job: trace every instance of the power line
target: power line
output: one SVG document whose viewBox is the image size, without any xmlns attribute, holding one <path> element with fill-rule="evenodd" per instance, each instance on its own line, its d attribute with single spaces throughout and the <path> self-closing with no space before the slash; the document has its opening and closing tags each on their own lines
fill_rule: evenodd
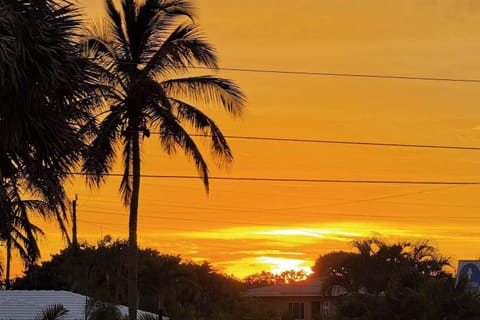
<svg viewBox="0 0 480 320">
<path fill-rule="evenodd" d="M 480 79 L 451 78 L 447 77 L 438 77 L 416 76 L 407 76 L 383 74 L 374 74 L 352 73 L 325 72 L 307 71 L 283 70 L 264 69 L 247 68 L 221 67 L 217 70 L 225 71 L 259 73 L 278 74 L 293 75 L 316 76 L 343 77 L 370 78 L 390 79 L 401 80 L 437 81 L 455 82 L 476 83 L 480 83 Z M 205 67 L 192 67 L 195 69 L 209 69 L 211 68 Z"/>
<path fill-rule="evenodd" d="M 457 186 L 443 186 L 438 188 L 421 190 L 404 193 L 400 193 L 392 194 L 370 198 L 357 199 L 353 200 L 343 200 L 340 202 L 315 204 L 289 207 L 277 207 L 273 208 L 257 207 L 230 207 L 204 206 L 192 204 L 186 205 L 182 202 L 173 202 L 166 200 L 161 200 L 162 207 L 166 208 L 181 209 L 192 209 L 198 211 L 206 211 L 210 214 L 224 214 L 225 212 L 260 213 L 265 214 L 274 213 L 279 211 L 294 210 L 296 211 L 304 209 L 313 209 L 336 206 L 353 204 L 363 202 L 379 201 L 380 200 L 396 198 L 444 190 L 456 187 Z M 142 197 L 143 207 L 158 207 L 158 204 L 154 204 L 160 200 L 158 199 L 146 199 Z M 101 199 L 95 199 L 96 202 L 118 203 L 118 200 L 112 200 L 108 201 Z M 112 212 L 96 209 L 99 213 L 108 212 Z M 461 206 L 468 208 L 476 208 L 478 207 L 466 206 Z M 342 199 L 334 199 L 338 201 Z"/>
<path fill-rule="evenodd" d="M 365 180 L 357 179 L 359 180 L 337 179 L 314 179 L 292 178 L 255 177 L 240 177 L 210 176 L 209 179 L 212 180 L 240 181 L 257 182 L 283 182 L 287 183 L 292 182 L 315 183 L 336 183 L 359 184 L 393 184 L 416 185 L 480 185 L 480 181 L 435 181 L 401 180 Z M 187 175 L 167 175 L 141 174 L 141 178 L 151 178 L 174 179 L 199 179 L 199 176 Z M 104 176 L 123 177 L 123 174 L 119 173 L 107 173 L 101 175 Z M 81 175 L 85 176 L 89 174 L 78 172 L 71 172 L 72 175 Z"/>
<path fill-rule="evenodd" d="M 455 78 L 447 77 L 412 76 L 408 76 L 385 74 L 352 73 L 331 72 L 313 71 L 286 70 L 276 69 L 252 68 L 222 67 L 214 69 L 202 66 L 187 66 L 191 69 L 199 69 L 212 71 L 216 70 L 221 71 L 242 72 L 247 73 L 281 74 L 286 75 L 309 76 L 339 77 L 367 78 L 380 79 L 403 80 L 432 81 L 456 82 L 471 83 L 480 83 L 480 79 Z M 129 65 L 139 65 L 138 63 L 130 62 L 117 62 L 118 64 Z M 185 67 L 179 65 L 177 67 Z"/>
<path fill-rule="evenodd" d="M 140 215 L 141 220 L 144 218 L 158 220 L 167 220 L 189 222 L 196 222 L 221 224 L 244 225 L 254 227 L 266 227 L 279 228 L 292 227 L 292 223 L 288 224 L 276 223 L 277 222 L 267 223 L 257 222 L 237 220 L 236 219 L 230 220 L 209 219 L 177 217 L 158 215 Z M 328 215 L 345 218 L 383 218 L 387 219 L 394 218 L 400 218 L 404 221 L 407 220 L 416 221 L 428 218 L 417 215 L 393 214 L 366 214 L 362 213 L 322 212 L 318 212 L 314 215 L 308 215 L 296 213 L 299 218 L 314 218 L 323 215 Z M 83 213 L 102 215 L 119 216 L 124 218 L 128 218 L 128 214 L 123 214 L 111 211 L 91 210 L 84 210 Z M 442 216 L 442 218 L 453 220 L 479 220 L 480 216 L 458 215 L 449 215 L 447 216 Z M 297 229 L 306 229 L 315 228 L 311 221 L 301 223 L 298 225 L 293 225 Z M 113 225 L 125 225 L 123 224 L 113 223 Z M 109 222 L 105 224 L 111 224 Z"/>
<path fill-rule="evenodd" d="M 469 150 L 480 151 L 480 147 L 466 146 L 438 145 L 419 144 L 397 143 L 372 142 L 366 141 L 354 141 L 332 140 L 311 139 L 295 138 L 268 137 L 250 136 L 224 135 L 224 137 L 228 139 L 250 140 L 267 141 L 285 142 L 300 143 L 313 143 L 332 144 L 355 145 L 373 146 L 392 147 L 420 148 L 442 149 L 465 150 Z M 190 134 L 191 136 L 200 137 L 212 137 L 212 135 Z M 151 134 L 160 134 L 159 132 L 155 132 Z"/>
</svg>

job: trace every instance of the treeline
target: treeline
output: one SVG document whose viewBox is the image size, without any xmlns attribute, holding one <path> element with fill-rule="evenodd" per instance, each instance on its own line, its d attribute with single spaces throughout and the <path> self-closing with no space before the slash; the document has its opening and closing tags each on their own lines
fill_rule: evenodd
<svg viewBox="0 0 480 320">
<path fill-rule="evenodd" d="M 336 312 L 327 319 L 343 320 L 354 319 L 359 320 L 392 319 L 396 320 L 429 319 L 480 319 L 480 294 L 472 290 L 463 278 L 458 284 L 453 277 L 449 259 L 441 255 L 436 248 L 425 242 L 418 243 L 400 242 L 391 244 L 377 239 L 353 241 L 353 252 L 336 251 L 319 256 L 309 276 L 322 278 L 323 288 L 319 295 L 334 298 Z M 267 285 L 287 284 L 303 280 L 306 276 L 305 272 L 291 270 L 278 274 L 263 271 L 249 276 L 242 281 L 220 273 L 206 262 L 199 264 L 189 261 L 183 261 L 180 256 L 164 255 L 152 249 L 142 249 L 138 251 L 139 265 L 139 289 L 140 309 L 182 320 L 199 319 L 265 320 L 276 319 L 274 314 L 259 301 L 245 297 L 246 289 Z M 127 243 L 121 240 L 113 241 L 108 237 L 94 246 L 85 244 L 77 250 L 69 248 L 62 251 L 40 266 L 30 266 L 23 277 L 16 280 L 13 289 L 37 289 L 68 290 L 87 295 L 98 300 L 118 304 L 127 304 Z"/>
<path fill-rule="evenodd" d="M 265 286 L 290 284 L 301 281 L 307 279 L 308 275 L 305 270 L 287 270 L 278 274 L 267 271 L 260 271 L 262 272 L 252 274 L 244 278 L 243 281 L 248 288 L 253 288 Z"/>
<path fill-rule="evenodd" d="M 139 293 L 140 309 L 158 314 L 168 315 L 173 319 L 191 320 L 196 319 L 265 319 L 266 312 L 258 303 L 242 296 L 245 284 L 236 279 L 221 274 L 206 262 L 199 264 L 182 260 L 179 256 L 165 255 L 151 249 L 138 249 L 139 267 Z M 126 241 L 111 241 L 108 237 L 96 245 L 84 245 L 76 252 L 71 248 L 65 249 L 40 266 L 31 266 L 25 273 L 24 277 L 17 279 L 13 285 L 13 289 L 46 290 L 67 290 L 90 296 L 102 301 L 125 305 L 128 301 L 127 283 L 127 253 L 128 245 Z"/>
</svg>

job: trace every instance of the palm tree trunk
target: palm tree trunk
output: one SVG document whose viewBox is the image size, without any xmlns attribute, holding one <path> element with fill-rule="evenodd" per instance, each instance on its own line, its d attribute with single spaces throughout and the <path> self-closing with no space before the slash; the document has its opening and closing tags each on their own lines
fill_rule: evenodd
<svg viewBox="0 0 480 320">
<path fill-rule="evenodd" d="M 129 320 L 136 320 L 138 305 L 138 259 L 137 236 L 137 228 L 138 208 L 140 185 L 140 156 L 139 133 L 140 132 L 136 131 L 132 133 L 132 158 L 133 174 L 132 195 L 130 205 L 129 228 L 128 266 L 128 298 Z"/>
<path fill-rule="evenodd" d="M 11 258 L 11 242 L 10 235 L 7 235 L 6 248 L 6 264 L 5 283 L 5 289 L 8 290 L 10 289 L 10 278 Z"/>
</svg>

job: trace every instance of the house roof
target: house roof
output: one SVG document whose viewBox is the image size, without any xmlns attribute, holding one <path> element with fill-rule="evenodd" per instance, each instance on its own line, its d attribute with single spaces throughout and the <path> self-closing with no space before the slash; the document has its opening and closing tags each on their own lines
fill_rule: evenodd
<svg viewBox="0 0 480 320">
<path fill-rule="evenodd" d="M 41 314 L 42 310 L 54 304 L 62 304 L 69 312 L 64 319 L 67 320 L 81 320 L 85 319 L 85 306 L 87 297 L 83 295 L 67 291 L 41 290 L 6 290 L 0 292 L 0 320 L 30 320 L 34 319 Z M 117 306 L 122 315 L 128 315 L 128 309 L 126 306 L 118 305 Z M 139 314 L 152 314 L 147 312 L 139 311 Z"/>
<path fill-rule="evenodd" d="M 247 292 L 247 296 L 256 297 L 278 297 L 282 296 L 297 297 L 317 297 L 322 296 L 322 281 L 318 278 L 313 278 L 304 281 L 292 284 L 278 285 L 266 286 L 257 288 L 249 289 Z M 331 296 L 338 296 L 346 293 L 345 289 L 335 285 L 332 289 Z"/>
</svg>

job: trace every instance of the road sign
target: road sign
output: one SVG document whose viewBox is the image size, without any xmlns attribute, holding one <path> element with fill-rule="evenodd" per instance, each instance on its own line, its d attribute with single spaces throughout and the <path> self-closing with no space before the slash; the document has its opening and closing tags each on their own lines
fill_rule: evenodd
<svg viewBox="0 0 480 320">
<path fill-rule="evenodd" d="M 467 279 L 469 283 L 471 288 L 476 290 L 480 290 L 480 260 L 460 260 L 458 264 L 457 275 L 456 280 L 458 284 L 459 279 L 463 277 Z"/>
</svg>

